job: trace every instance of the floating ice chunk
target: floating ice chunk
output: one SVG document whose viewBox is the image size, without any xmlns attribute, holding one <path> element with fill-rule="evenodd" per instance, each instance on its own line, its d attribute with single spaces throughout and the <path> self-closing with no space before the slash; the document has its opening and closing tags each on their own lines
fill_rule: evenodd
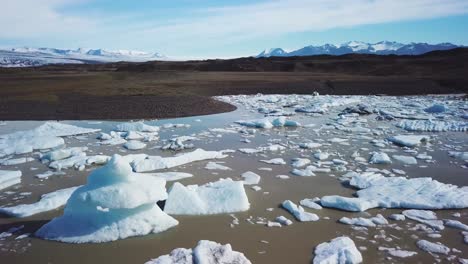
<svg viewBox="0 0 468 264">
<path fill-rule="evenodd" d="M 244 185 L 255 185 L 259 183 L 261 178 L 259 175 L 253 172 L 249 171 L 248 171 L 244 173 L 240 176 L 244 179 L 243 181 Z"/>
<path fill-rule="evenodd" d="M 82 166 L 86 165 L 86 161 L 88 158 L 84 152 L 80 152 L 76 155 L 65 159 L 60 160 L 56 160 L 54 161 L 49 164 L 49 168 L 52 168 L 58 170 L 66 169 L 74 167 L 76 168 L 80 168 Z"/>
<path fill-rule="evenodd" d="M 314 142 L 308 142 L 304 143 L 300 143 L 299 146 L 300 147 L 306 149 L 308 149 L 317 148 L 322 146 L 322 144 Z"/>
<path fill-rule="evenodd" d="M 269 164 L 280 165 L 284 165 L 287 163 L 283 160 L 285 159 L 279 158 L 273 158 L 275 159 L 267 160 L 261 160 L 259 161 Z"/>
<path fill-rule="evenodd" d="M 441 104 L 435 104 L 429 107 L 424 109 L 425 112 L 432 113 L 442 113 L 448 110 L 446 106 Z"/>
<path fill-rule="evenodd" d="M 180 215 L 200 215 L 228 213 L 244 211 L 248 210 L 250 206 L 242 181 L 233 181 L 229 179 L 221 179 L 215 182 L 211 182 L 204 185 L 193 185 L 185 186 L 177 182 L 171 187 L 164 209 L 164 211 L 169 214 Z"/>
<path fill-rule="evenodd" d="M 12 159 L 8 159 L 0 161 L 0 165 L 6 166 L 10 166 L 17 165 L 29 162 L 34 161 L 34 158 L 26 157 L 22 157 L 20 158 Z"/>
<path fill-rule="evenodd" d="M 213 241 L 201 240 L 194 249 L 186 249 L 182 248 L 174 249 L 170 254 L 161 256 L 145 263 L 146 264 L 191 264 L 195 263 L 200 264 L 213 264 L 217 263 L 224 264 L 251 264 L 251 262 L 246 258 L 244 254 L 233 250 L 230 244 L 222 245 Z"/>
<path fill-rule="evenodd" d="M 408 218 L 427 225 L 434 229 L 438 230 L 442 230 L 444 229 L 444 225 L 443 221 L 437 219 L 437 217 L 435 213 L 431 211 L 423 210 L 417 210 L 413 209 L 411 210 L 407 210 L 403 211 L 403 215 L 404 215 Z"/>
<path fill-rule="evenodd" d="M 102 165 L 107 163 L 111 158 L 110 156 L 102 155 L 96 155 L 92 156 L 88 156 L 88 157 L 86 160 L 86 165 Z"/>
<path fill-rule="evenodd" d="M 288 226 L 294 223 L 289 219 L 283 216 L 279 216 L 277 217 L 276 217 L 275 221 L 281 224 L 282 225 Z"/>
<path fill-rule="evenodd" d="M 347 211 L 355 211 L 353 212 L 365 211 L 371 208 L 377 207 L 378 203 L 373 201 L 369 201 L 364 199 L 358 198 L 351 198 L 334 195 L 329 196 L 325 196 L 321 198 L 321 205 L 325 207 L 329 207 Z"/>
<path fill-rule="evenodd" d="M 362 174 L 351 177 L 350 185 L 362 189 L 357 192 L 358 198 L 347 198 L 339 196 L 324 196 L 321 201 L 322 206 L 331 207 L 349 211 L 362 211 L 373 207 L 394 208 L 438 209 L 445 209 L 468 208 L 468 187 L 458 187 L 454 185 L 441 183 L 430 178 L 415 178 L 409 179 L 402 177 L 385 177 L 379 174 Z"/>
<path fill-rule="evenodd" d="M 312 162 L 308 159 L 304 158 L 295 158 L 291 161 L 293 161 L 291 165 L 296 168 L 303 167 L 311 163 Z"/>
<path fill-rule="evenodd" d="M 88 148 L 86 147 L 73 147 L 71 148 L 66 148 L 52 151 L 48 152 L 41 156 L 41 161 L 48 161 L 52 162 L 53 161 L 60 160 L 68 158 L 72 156 L 81 155 L 79 154 L 88 150 Z"/>
<path fill-rule="evenodd" d="M 371 218 L 362 218 L 364 217 L 354 218 L 343 217 L 338 221 L 341 223 L 349 225 L 363 226 L 366 227 L 374 227 L 378 225 L 387 225 L 388 221 L 380 214 L 376 216 Z"/>
<path fill-rule="evenodd" d="M 314 152 L 314 157 L 319 160 L 324 160 L 328 159 L 330 155 L 328 154 L 330 153 L 322 152 L 316 152 L 315 154 Z"/>
<path fill-rule="evenodd" d="M 156 202 L 167 198 L 164 180 L 160 178 L 134 174 L 129 164 L 120 155 L 114 155 L 107 165 L 92 172 L 87 179 L 87 184 L 75 190 L 67 202 L 63 216 L 54 219 L 42 227 L 36 232 L 36 236 L 45 239 L 71 243 L 98 243 L 112 241 L 129 237 L 161 232 L 179 224 L 176 220 L 165 213 L 157 206 Z"/>
<path fill-rule="evenodd" d="M 298 127 L 302 125 L 299 122 L 286 119 L 286 117 L 282 116 L 275 119 L 271 122 L 274 127 Z"/>
<path fill-rule="evenodd" d="M 386 153 L 382 152 L 373 152 L 369 160 L 369 163 L 374 164 L 391 164 L 392 162 L 390 158 Z"/>
<path fill-rule="evenodd" d="M 314 172 L 313 173 L 313 168 L 315 168 L 315 166 L 309 166 L 303 169 L 294 169 L 290 172 L 294 175 L 304 177 L 316 176 Z"/>
<path fill-rule="evenodd" d="M 425 240 L 420 240 L 415 244 L 422 250 L 431 253 L 442 254 L 446 255 L 452 250 L 446 246 L 440 243 L 441 242 L 435 243 Z"/>
<path fill-rule="evenodd" d="M 416 165 L 417 163 L 417 159 L 411 156 L 397 155 L 393 155 L 392 158 L 403 163 L 403 164 L 410 165 Z"/>
<path fill-rule="evenodd" d="M 167 150 L 167 149 L 176 150 L 180 150 L 194 148 L 194 145 L 190 143 L 188 144 L 185 143 L 185 142 L 197 140 L 197 138 L 196 137 L 188 136 L 179 136 L 181 137 L 172 138 L 168 144 L 162 147 L 162 149 Z"/>
<path fill-rule="evenodd" d="M 408 131 L 431 132 L 443 132 L 447 131 L 462 132 L 468 131 L 468 122 L 460 121 L 447 121 L 425 120 L 402 120 L 397 126 Z"/>
<path fill-rule="evenodd" d="M 313 261 L 314 264 L 330 264 L 334 263 L 339 264 L 353 264 L 362 263 L 363 259 L 361 254 L 355 245 L 353 241 L 348 237 L 343 236 L 334 239 L 329 242 L 325 242 L 320 244 L 316 247 L 314 252 L 315 254 Z"/>
<path fill-rule="evenodd" d="M 167 181 L 175 181 L 180 180 L 186 178 L 193 177 L 193 174 L 181 172 L 161 172 L 157 173 L 136 173 L 134 174 L 141 175 L 145 175 L 157 177 L 161 178 Z"/>
<path fill-rule="evenodd" d="M 131 140 L 127 142 L 123 145 L 126 149 L 133 150 L 138 150 L 142 149 L 146 147 L 146 144 L 140 141 L 135 140 Z"/>
<path fill-rule="evenodd" d="M 299 221 L 303 222 L 310 221 L 318 221 L 319 217 L 315 214 L 304 211 L 304 210 L 301 206 L 297 206 L 296 204 L 289 200 L 287 200 L 282 203 L 282 207 L 287 210 L 292 214 L 293 214 L 295 218 Z"/>
<path fill-rule="evenodd" d="M 246 148 L 242 148 L 237 150 L 240 152 L 241 152 L 245 154 L 253 154 L 258 153 L 263 151 L 260 149 Z"/>
<path fill-rule="evenodd" d="M 265 147 L 260 147 L 259 150 L 264 151 L 279 151 L 287 149 L 285 148 L 287 147 L 277 144 L 272 144 L 274 145 L 270 145 Z"/>
<path fill-rule="evenodd" d="M 459 221 L 455 220 L 451 220 L 447 219 L 448 220 L 444 220 L 444 222 L 445 226 L 446 226 L 458 229 L 465 231 L 468 231 L 468 225 L 464 224 Z"/>
<path fill-rule="evenodd" d="M 256 120 L 241 120 L 234 122 L 236 123 L 243 126 L 251 127 L 268 129 L 273 128 L 273 124 L 267 119 L 260 119 Z"/>
<path fill-rule="evenodd" d="M 449 151 L 449 156 L 457 159 L 464 160 L 468 160 L 468 152 L 461 152 L 453 151 Z"/>
<path fill-rule="evenodd" d="M 92 133 L 100 131 L 100 129 L 93 129 L 83 128 L 71 125 L 54 122 L 47 122 L 42 125 L 31 130 L 24 131 L 20 131 L 13 133 L 4 135 L 0 135 L 0 157 L 13 154 L 22 154 L 29 153 L 35 150 L 51 149 L 60 146 L 64 144 L 63 136 L 68 136 Z"/>
<path fill-rule="evenodd" d="M 21 183 L 21 178 L 22 174 L 21 171 L 0 170 L 0 190 L 4 189 L 17 184 Z"/>
<path fill-rule="evenodd" d="M 173 250 L 172 250 L 170 254 L 161 256 L 155 259 L 146 262 L 145 264 L 191 264 L 195 263 L 193 260 L 193 254 L 192 249 L 178 248 Z"/>
<path fill-rule="evenodd" d="M 409 147 L 414 147 L 418 145 L 423 142 L 426 142 L 430 140 L 430 136 L 424 135 L 399 135 L 388 138 L 388 140 L 398 145 Z"/>
<path fill-rule="evenodd" d="M 205 169 L 210 170 L 224 170 L 224 171 L 228 170 L 232 170 L 232 169 L 228 167 L 215 162 L 208 162 L 205 167 Z"/>
<path fill-rule="evenodd" d="M 225 155 L 220 151 L 206 151 L 202 149 L 196 149 L 196 150 L 178 155 L 174 157 L 149 156 L 144 159 L 132 162 L 132 166 L 135 172 L 143 172 L 164 169 L 170 168 L 178 166 L 197 161 L 212 159 L 219 159 L 227 157 L 227 155 Z"/>
<path fill-rule="evenodd" d="M 142 122 L 128 122 L 126 123 L 122 123 L 117 125 L 116 128 L 117 131 L 130 132 L 130 131 L 147 132 L 157 132 L 159 131 L 159 127 L 157 126 L 153 126 L 147 125 Z"/>
<path fill-rule="evenodd" d="M 72 194 L 79 186 L 59 190 L 49 193 L 42 195 L 41 198 L 38 202 L 31 204 L 22 204 L 10 207 L 6 207 L 0 208 L 0 213 L 15 217 L 19 217 L 21 218 L 26 217 L 44 212 L 50 211 L 58 208 L 66 204 L 67 201 Z"/>
<path fill-rule="evenodd" d="M 321 207 L 318 203 L 316 203 L 314 199 L 304 199 L 300 201 L 300 205 L 305 206 L 305 207 L 318 210 L 322 209 L 322 205 Z"/>
<path fill-rule="evenodd" d="M 390 219 L 397 221 L 403 221 L 407 218 L 402 214 L 393 214 L 389 216 L 389 220 Z"/>
<path fill-rule="evenodd" d="M 389 253 L 389 255 L 400 258 L 405 258 L 413 256 L 417 254 L 417 252 L 412 251 L 404 250 L 393 248 L 379 247 L 378 249 Z"/>
</svg>

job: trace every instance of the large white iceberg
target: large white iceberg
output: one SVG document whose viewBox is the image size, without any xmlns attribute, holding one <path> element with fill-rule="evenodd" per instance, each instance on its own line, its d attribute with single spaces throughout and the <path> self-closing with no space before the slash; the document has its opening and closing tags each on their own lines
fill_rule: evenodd
<svg viewBox="0 0 468 264">
<path fill-rule="evenodd" d="M 38 202 L 31 204 L 22 204 L 10 207 L 6 207 L 0 208 L 0 213 L 15 217 L 19 217 L 21 218 L 26 217 L 44 212 L 50 211 L 58 208 L 66 204 L 67 201 L 73 192 L 81 186 L 77 186 L 59 190 L 49 193 L 42 195 L 41 198 Z"/>
<path fill-rule="evenodd" d="M 132 163 L 133 170 L 137 172 L 143 172 L 157 170 L 166 169 L 182 165 L 193 162 L 198 161 L 213 159 L 219 159 L 227 157 L 227 155 L 225 155 L 220 151 L 206 151 L 202 149 L 197 149 L 193 151 L 185 153 L 172 157 L 148 156 L 144 159 L 135 160 Z"/>
<path fill-rule="evenodd" d="M 93 129 L 83 128 L 72 125 L 55 122 L 46 122 L 40 126 L 30 130 L 24 131 L 20 131 L 4 135 L 0 135 L 0 157 L 13 154 L 20 154 L 29 153 L 34 150 L 51 149 L 60 146 L 64 144 L 63 136 L 68 136 L 91 133 L 99 131 L 101 129 Z"/>
<path fill-rule="evenodd" d="M 7 188 L 16 184 L 18 184 L 21 182 L 21 178 L 22 174 L 21 171 L 14 171 L 4 170 L 0 170 L 0 190 L 3 189 Z"/>
<path fill-rule="evenodd" d="M 233 181 L 229 179 L 221 179 L 216 182 L 211 182 L 204 185 L 191 185 L 185 186 L 177 182 L 173 185 L 169 191 L 168 197 L 165 204 L 164 211 L 169 214 L 178 215 L 201 215 L 227 213 L 245 211 L 249 209 L 250 205 L 242 181 Z"/>
<path fill-rule="evenodd" d="M 333 239 L 329 242 L 325 242 L 320 244 L 316 247 L 314 252 L 315 254 L 313 261 L 314 264 L 354 264 L 361 263 L 363 260 L 362 255 L 356 247 L 353 241 L 348 237 L 344 236 Z"/>
<path fill-rule="evenodd" d="M 161 232 L 177 225 L 178 221 L 165 213 L 159 208 L 156 202 L 167 198 L 164 179 L 142 175 L 135 175 L 127 162 L 120 155 L 114 155 L 110 161 L 103 167 L 92 172 L 87 179 L 87 184 L 77 189 L 71 196 L 67 202 L 63 216 L 54 219 L 40 228 L 36 233 L 38 237 L 50 240 L 54 240 L 71 243 L 98 243 L 112 241 L 129 237 Z"/>
<path fill-rule="evenodd" d="M 192 249 L 178 248 L 173 250 L 170 254 L 161 256 L 155 259 L 152 259 L 144 264 L 195 264 L 193 263 L 202 264 L 248 264 L 252 263 L 243 255 L 245 254 L 232 250 L 231 244 L 222 245 L 213 241 L 201 240 L 193 250 Z"/>
</svg>

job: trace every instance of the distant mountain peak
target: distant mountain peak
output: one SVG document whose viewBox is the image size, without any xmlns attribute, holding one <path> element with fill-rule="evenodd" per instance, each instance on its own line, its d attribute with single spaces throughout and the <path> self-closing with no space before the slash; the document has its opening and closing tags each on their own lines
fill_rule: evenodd
<svg viewBox="0 0 468 264">
<path fill-rule="evenodd" d="M 268 57 L 277 56 L 281 57 L 296 56 L 327 55 L 340 55 L 352 53 L 386 55 L 392 54 L 399 55 L 418 55 L 437 50 L 445 50 L 459 47 L 459 46 L 449 43 L 430 44 L 426 43 L 413 43 L 405 44 L 393 41 L 381 41 L 374 43 L 369 43 L 355 40 L 346 42 L 340 45 L 329 44 L 325 44 L 317 46 L 312 45 L 293 51 L 287 52 L 280 48 L 271 49 L 269 52 L 264 51 L 257 55 L 257 57 Z"/>
</svg>

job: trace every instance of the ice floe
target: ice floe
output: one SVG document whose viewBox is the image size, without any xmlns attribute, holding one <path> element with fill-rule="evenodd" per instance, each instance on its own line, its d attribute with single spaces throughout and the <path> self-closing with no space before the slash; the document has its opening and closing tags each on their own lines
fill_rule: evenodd
<svg viewBox="0 0 468 264">
<path fill-rule="evenodd" d="M 318 215 L 311 213 L 305 211 L 302 207 L 297 205 L 291 201 L 287 200 L 282 203 L 282 207 L 291 213 L 297 220 L 302 222 L 313 221 L 318 221 L 319 219 Z"/>
<path fill-rule="evenodd" d="M 333 263 L 340 264 L 353 264 L 362 263 L 363 259 L 361 254 L 355 245 L 354 241 L 348 237 L 342 236 L 331 240 L 330 242 L 325 242 L 320 244 L 316 247 L 314 252 L 315 256 L 313 260 L 313 264 L 329 264 Z"/>
<path fill-rule="evenodd" d="M 21 183 L 21 180 L 22 172 L 18 170 L 14 171 L 4 170 L 0 170 L 0 190 L 4 189 L 17 184 Z"/>
<path fill-rule="evenodd" d="M 261 178 L 260 175 L 257 174 L 253 172 L 249 171 L 244 173 L 240 176 L 243 178 L 243 183 L 246 185 L 254 185 L 259 183 Z"/>
<path fill-rule="evenodd" d="M 323 206 L 336 208 L 349 211 L 364 211 L 370 208 L 378 207 L 389 208 L 429 209 L 445 209 L 468 208 L 468 187 L 460 187 L 449 184 L 445 184 L 429 178 L 417 178 L 409 179 L 402 177 L 386 177 L 380 174 L 368 173 L 352 176 L 349 184 L 362 190 L 356 192 L 358 198 L 350 198 L 339 196 L 328 196 L 322 197 L 321 202 Z"/>
<path fill-rule="evenodd" d="M 192 249 L 178 248 L 173 250 L 170 254 L 161 256 L 155 259 L 152 259 L 144 264 L 191 264 L 195 263 L 200 264 L 213 264 L 217 263 L 222 264 L 250 264 L 251 262 L 246 258 L 244 254 L 233 250 L 230 244 L 222 245 L 216 242 L 205 240 L 201 240 L 193 250 Z"/>
<path fill-rule="evenodd" d="M 132 167 L 135 172 L 142 172 L 166 169 L 182 165 L 193 162 L 198 161 L 213 159 L 219 159 L 227 157 L 223 152 L 219 151 L 206 151 L 202 149 L 197 149 L 193 151 L 185 153 L 172 157 L 150 156 L 145 157 L 147 158 L 137 160 L 132 162 Z"/>
<path fill-rule="evenodd" d="M 414 147 L 422 143 L 422 142 L 426 142 L 430 140 L 430 137 L 426 135 L 397 135 L 389 138 L 387 139 L 390 141 L 398 145 L 400 145 L 408 147 Z"/>
<path fill-rule="evenodd" d="M 215 182 L 211 182 L 203 185 L 191 185 L 185 186 L 177 182 L 173 185 L 169 191 L 168 197 L 165 204 L 164 211 L 169 214 L 176 215 L 201 215 L 238 212 L 248 210 L 250 206 L 242 181 L 234 181 L 228 178 L 226 179 L 221 179 Z"/>
<path fill-rule="evenodd" d="M 35 150 L 51 149 L 62 145 L 65 143 L 62 137 L 76 135 L 92 133 L 100 131 L 100 129 L 93 129 L 83 128 L 67 124 L 56 122 L 46 122 L 38 127 L 25 131 L 20 131 L 4 135 L 0 135 L 0 157 L 13 154 L 22 154 L 29 153 Z"/>
<path fill-rule="evenodd" d="M 59 190 L 42 195 L 39 201 L 35 203 L 31 204 L 22 204 L 10 207 L 0 207 L 0 213 L 15 217 L 19 217 L 21 218 L 26 217 L 44 212 L 50 211 L 58 208 L 66 204 L 67 201 L 71 195 L 79 186 Z"/>
<path fill-rule="evenodd" d="M 440 243 L 441 242 L 435 243 L 425 240 L 420 240 L 415 244 L 422 250 L 431 253 L 442 254 L 446 255 L 452 250 L 446 246 Z"/>
<path fill-rule="evenodd" d="M 408 131 L 431 132 L 443 132 L 448 131 L 463 132 L 468 131 L 468 122 L 460 121 L 446 121 L 424 120 L 402 120 L 397 126 Z"/>
</svg>

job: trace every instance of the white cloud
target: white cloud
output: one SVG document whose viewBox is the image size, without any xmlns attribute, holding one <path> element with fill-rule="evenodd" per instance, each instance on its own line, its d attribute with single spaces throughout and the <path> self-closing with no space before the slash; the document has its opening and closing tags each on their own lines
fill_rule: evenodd
<svg viewBox="0 0 468 264">
<path fill-rule="evenodd" d="M 350 0 L 346 1 L 340 0 L 278 0 L 256 4 L 218 8 L 204 10 L 205 16 L 193 20 L 188 19 L 167 25 L 150 27 L 138 33 L 145 35 L 152 34 L 175 40 L 187 40 L 201 38 L 206 38 L 217 41 L 221 38 L 249 38 L 257 36 L 286 34 L 287 33 L 309 31 L 319 31 L 341 27 L 349 27 L 361 25 L 410 20 L 424 19 L 468 13 L 468 1 L 464 0 Z"/>
<path fill-rule="evenodd" d="M 78 34 L 96 25 L 93 20 L 84 16 L 74 16 L 63 13 L 62 9 L 70 5 L 85 2 L 82 0 L 0 0 L 0 38 L 11 39 L 19 38 L 20 39 L 30 39 L 48 37 L 66 37 L 71 34 Z"/>
</svg>

